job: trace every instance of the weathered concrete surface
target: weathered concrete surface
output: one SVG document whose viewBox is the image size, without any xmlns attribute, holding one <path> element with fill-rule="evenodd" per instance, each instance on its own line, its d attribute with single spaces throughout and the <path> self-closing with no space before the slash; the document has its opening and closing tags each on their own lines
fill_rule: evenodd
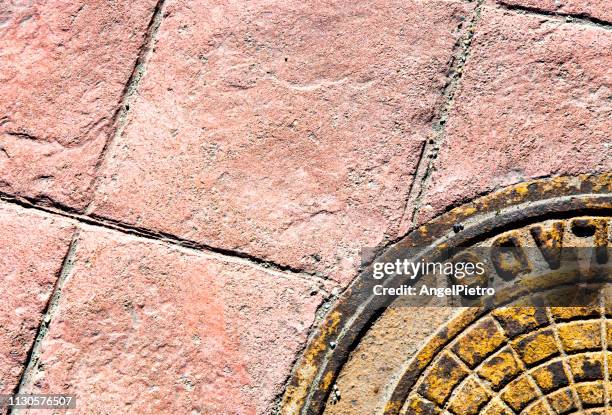
<svg viewBox="0 0 612 415">
<path fill-rule="evenodd" d="M 398 226 L 423 142 L 431 132 L 430 123 L 439 105 L 454 45 L 460 34 L 459 24 L 475 5 L 456 1 L 386 1 L 372 3 L 259 2 L 218 5 L 180 1 L 167 4 L 155 51 L 130 114 L 124 135 L 112 147 L 95 200 L 94 214 L 165 232 L 220 248 L 236 250 L 309 272 L 320 272 L 345 283 L 354 276 L 361 247 L 377 245 Z"/>
<path fill-rule="evenodd" d="M 609 138 L 612 127 L 612 104 L 609 98 L 612 85 L 612 32 L 598 27 L 566 23 L 485 7 L 473 41 L 472 48 L 448 122 L 445 139 L 441 148 L 429 188 L 425 195 L 418 223 L 429 219 L 447 208 L 499 187 L 541 176 L 612 170 L 612 143 Z"/>
<path fill-rule="evenodd" d="M 9 1 L 0 3 L 0 191 L 29 197 L 48 198 L 72 207 L 83 208 L 92 195 L 88 191 L 101 150 L 112 131 L 112 119 L 121 100 L 123 91 L 132 71 L 155 5 L 155 0 L 102 2 L 98 1 L 72 2 L 54 0 L 46 2 L 34 1 Z"/>
<path fill-rule="evenodd" d="M 248 265 L 242 260 L 230 262 L 211 256 L 200 255 L 119 234 L 87 229 L 80 234 L 73 260 L 74 265 L 63 288 L 61 300 L 41 348 L 40 360 L 44 370 L 35 371 L 26 390 L 32 392 L 68 392 L 77 394 L 78 413 L 133 414 L 241 414 L 270 413 L 272 402 L 289 373 L 294 357 L 304 342 L 322 295 L 313 282 Z"/>
<path fill-rule="evenodd" d="M 593 19 L 599 21 L 612 22 L 612 8 L 608 0 L 590 0 L 586 1 L 576 0 L 497 0 L 499 4 L 510 6 L 518 6 L 537 11 L 557 13 L 563 15 L 569 15 Z"/>
<path fill-rule="evenodd" d="M 45 309 L 56 282 L 74 230 L 72 226 L 61 220 L 45 217 L 0 203 L 0 226 L 2 234 L 0 241 L 0 394 L 13 393 L 19 382 L 27 356 L 32 346 Z"/>
</svg>

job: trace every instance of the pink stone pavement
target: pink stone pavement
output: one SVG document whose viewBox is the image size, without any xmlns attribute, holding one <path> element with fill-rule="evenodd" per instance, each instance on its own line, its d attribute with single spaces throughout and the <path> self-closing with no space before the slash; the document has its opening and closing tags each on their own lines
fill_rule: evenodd
<svg viewBox="0 0 612 415">
<path fill-rule="evenodd" d="M 0 208 L 0 225 L 2 229 L 2 243 L 0 247 L 0 291 L 2 295 L 0 303 L 0 394 L 12 393 L 18 385 L 29 353 L 56 283 L 74 231 L 74 226 L 61 218 L 50 217 L 31 211 L 27 211 L 3 204 Z"/>
<path fill-rule="evenodd" d="M 4 2 L 0 5 L 0 93 L 2 105 L 0 128 L 2 151 L 0 155 L 0 191 L 39 199 L 48 198 L 71 207 L 82 208 L 91 197 L 91 186 L 102 149 L 113 133 L 113 120 L 144 38 L 155 4 L 154 0 L 103 2 L 99 1 L 73 2 L 55 0 L 47 2 L 29 1 L 16 1 Z"/>
<path fill-rule="evenodd" d="M 40 349 L 40 361 L 23 388 L 25 392 L 48 393 L 70 390 L 78 396 L 80 413 L 121 413 L 125 407 L 132 413 L 165 414 L 268 413 L 276 393 L 282 386 L 294 357 L 305 340 L 321 297 L 317 283 L 303 278 L 293 278 L 236 260 L 194 252 L 111 232 L 88 228 L 79 231 L 71 269 L 62 288 L 62 298 Z"/>
<path fill-rule="evenodd" d="M 418 223 L 430 219 L 450 205 L 456 205 L 499 187 L 534 178 L 554 175 L 612 171 L 612 102 L 609 97 L 612 86 L 612 31 L 589 25 L 564 24 L 557 21 L 544 21 L 539 16 L 526 16 L 485 6 L 471 48 L 471 52 L 446 128 L 446 133 L 429 187 L 423 199 Z"/>
<path fill-rule="evenodd" d="M 320 316 L 357 274 L 362 247 L 381 247 L 452 206 L 528 178 L 612 170 L 612 19 L 607 1 L 463 0 L 343 2 L 258 1 L 228 3 L 140 0 L 107 2 L 21 1 L 0 3 L 0 303 L 0 393 L 76 393 L 77 414 L 273 414 L 293 365 Z"/>
<path fill-rule="evenodd" d="M 188 2 L 170 2 L 158 34 L 154 52 L 134 100 L 123 135 L 111 144 L 91 210 L 94 215 L 171 234 L 211 246 L 238 251 L 296 269 L 322 274 L 346 285 L 354 275 L 362 246 L 376 246 L 395 230 L 404 210 L 406 193 L 439 103 L 454 45 L 463 31 L 458 26 L 474 7 L 457 1 L 410 2 L 392 1 L 369 5 L 347 1 L 343 6 L 282 0 L 277 2 L 260 2 L 212 7 L 206 3 L 187 7 Z"/>
</svg>

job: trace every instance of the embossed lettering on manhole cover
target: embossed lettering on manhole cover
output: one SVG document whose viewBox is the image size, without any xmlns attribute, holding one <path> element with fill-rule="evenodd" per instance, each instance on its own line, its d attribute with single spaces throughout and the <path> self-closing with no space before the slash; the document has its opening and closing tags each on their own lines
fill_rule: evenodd
<svg viewBox="0 0 612 415">
<path fill-rule="evenodd" d="M 321 323 L 293 372 L 281 405 L 282 414 L 421 414 L 425 415 L 610 413 L 609 406 L 612 391 L 609 374 L 612 356 L 612 292 L 609 288 L 612 197 L 612 176 L 608 174 L 533 181 L 508 188 L 451 211 L 413 232 L 383 253 L 360 274 Z M 417 274 L 400 271 L 401 260 L 424 263 L 446 260 L 467 251 L 484 269 L 478 278 L 440 278 L 443 269 Z M 445 289 L 449 293 L 418 303 L 425 297 L 407 294 L 420 284 Z M 488 292 L 458 293 L 449 287 L 483 287 L 494 288 L 495 296 Z M 385 274 L 377 263 L 398 265 Z M 509 248 L 500 254 L 498 247 Z"/>
</svg>

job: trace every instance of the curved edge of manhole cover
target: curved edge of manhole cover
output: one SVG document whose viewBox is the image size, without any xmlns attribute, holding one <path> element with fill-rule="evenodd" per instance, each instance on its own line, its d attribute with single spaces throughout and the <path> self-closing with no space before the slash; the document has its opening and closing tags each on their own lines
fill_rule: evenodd
<svg viewBox="0 0 612 415">
<path fill-rule="evenodd" d="M 585 214 L 608 215 L 612 214 L 612 173 L 597 174 L 534 180 L 507 187 L 451 210 L 414 230 L 375 259 L 377 261 L 391 262 L 409 249 L 413 256 L 425 256 L 460 246 L 467 246 L 517 226 L 523 226 L 553 218 L 560 218 Z M 317 415 L 322 413 L 336 378 L 360 338 L 389 304 L 389 297 L 377 297 L 370 294 L 376 280 L 372 278 L 373 268 L 371 264 L 359 274 L 320 323 L 294 368 L 282 399 L 280 413 L 286 415 Z M 456 233 L 456 225 L 461 223 L 461 231 Z"/>
</svg>

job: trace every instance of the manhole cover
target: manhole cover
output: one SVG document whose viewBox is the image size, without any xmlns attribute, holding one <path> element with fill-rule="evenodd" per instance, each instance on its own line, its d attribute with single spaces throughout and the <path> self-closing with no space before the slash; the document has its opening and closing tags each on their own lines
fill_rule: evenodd
<svg viewBox="0 0 612 415">
<path fill-rule="evenodd" d="M 375 276 L 375 264 L 365 269 L 324 319 L 295 368 L 281 406 L 282 414 L 444 414 L 448 415 L 489 414 L 530 414 L 607 413 L 612 390 L 608 381 L 612 355 L 607 351 L 612 345 L 612 305 L 607 287 L 610 260 L 608 247 L 612 232 L 612 176 L 608 174 L 533 181 L 500 191 L 453 210 L 416 230 L 378 257 L 376 263 L 392 263 L 408 258 L 414 262 L 445 257 L 468 251 L 480 258 L 486 257 L 486 280 L 498 288 L 494 301 L 455 296 L 452 307 L 431 303 L 419 304 L 403 295 L 373 295 L 381 287 L 395 289 L 433 284 L 436 276 L 424 274 L 416 278 L 394 272 L 382 280 Z M 571 252 L 573 267 L 568 267 L 565 252 Z M 499 251 L 499 247 L 507 247 L 511 252 Z"/>
</svg>

